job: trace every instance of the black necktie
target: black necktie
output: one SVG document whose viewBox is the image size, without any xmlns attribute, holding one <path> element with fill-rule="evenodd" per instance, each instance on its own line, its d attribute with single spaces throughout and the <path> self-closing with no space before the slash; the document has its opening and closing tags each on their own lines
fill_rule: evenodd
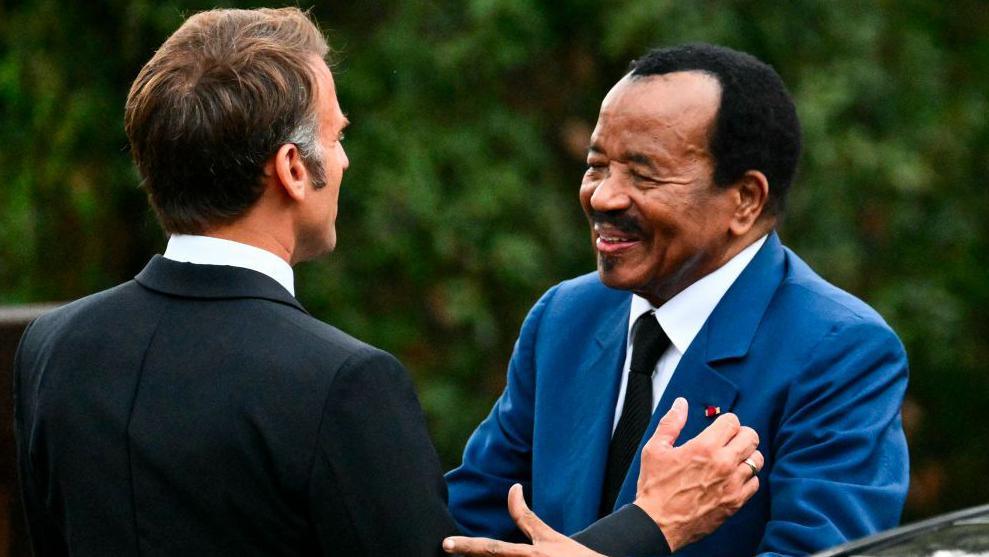
<svg viewBox="0 0 989 557">
<path fill-rule="evenodd" d="M 630 369 L 628 376 L 622 413 L 614 433 L 610 444 L 600 511 L 601 516 L 609 514 L 612 510 L 635 452 L 649 423 L 652 412 L 652 375 L 659 358 L 669 346 L 670 341 L 655 317 L 651 311 L 639 316 L 632 328 L 633 342 Z"/>
</svg>

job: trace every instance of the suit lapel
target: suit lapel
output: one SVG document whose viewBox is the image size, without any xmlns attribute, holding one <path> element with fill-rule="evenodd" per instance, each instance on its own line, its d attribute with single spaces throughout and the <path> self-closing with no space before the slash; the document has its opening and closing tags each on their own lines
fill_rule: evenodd
<svg viewBox="0 0 989 557">
<path fill-rule="evenodd" d="M 763 246 L 718 304 L 701 333 L 707 332 L 706 358 L 708 362 L 740 358 L 747 354 L 764 315 L 783 278 L 785 271 L 785 253 L 777 235 L 773 231 Z"/>
<path fill-rule="evenodd" d="M 718 304 L 680 361 L 658 405 L 632 463 L 616 503 L 616 508 L 634 500 L 640 463 L 641 448 L 654 432 L 660 419 L 671 406 L 676 397 L 685 397 L 689 403 L 688 420 L 677 441 L 679 445 L 693 438 L 702 431 L 721 413 L 731 412 L 738 397 L 738 389 L 733 379 L 722 371 L 722 363 L 746 356 L 766 310 L 781 282 L 784 272 L 784 252 L 777 235 L 773 231 L 759 251 Z M 712 407 L 712 415 L 706 415 L 707 407 Z"/>
<path fill-rule="evenodd" d="M 557 398 L 565 407 L 557 408 L 553 419 L 566 420 L 555 432 L 569 432 L 555 443 L 562 450 L 557 452 L 554 475 L 560 478 L 570 478 L 570 481 L 556 482 L 566 493 L 561 495 L 569 504 L 555 510 L 563 514 L 558 523 L 563 524 L 563 531 L 574 532 L 595 521 L 600 503 L 602 482 L 610 440 L 618 387 L 625 355 L 628 315 L 631 299 L 630 294 L 601 314 L 591 341 L 583 356 L 576 352 L 573 359 L 567 358 L 574 371 L 566 375 L 573 378 L 572 384 L 562 388 L 572 390 L 570 395 Z"/>
</svg>

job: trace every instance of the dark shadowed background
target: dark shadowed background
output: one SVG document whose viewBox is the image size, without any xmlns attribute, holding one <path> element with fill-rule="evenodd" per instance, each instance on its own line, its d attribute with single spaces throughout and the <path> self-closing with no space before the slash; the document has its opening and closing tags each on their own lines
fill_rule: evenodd
<svg viewBox="0 0 989 557">
<path fill-rule="evenodd" d="M 795 97 L 804 128 L 805 151 L 780 236 L 824 277 L 871 303 L 888 320 L 906 344 L 913 369 L 904 419 L 910 437 L 912 481 L 907 520 L 989 501 L 989 373 L 989 198 L 985 177 L 989 171 L 989 4 L 979 1 L 677 1 L 393 0 L 320 3 L 312 9 L 339 55 L 335 72 L 341 104 L 353 122 L 345 143 L 351 162 L 340 196 L 339 246 L 332 256 L 297 267 L 298 296 L 314 315 L 399 356 L 416 379 L 437 446 L 447 466 L 456 465 L 466 438 L 502 389 L 507 359 L 525 311 L 548 286 L 593 269 L 592 249 L 577 198 L 585 151 L 600 100 L 632 59 L 652 47 L 702 39 L 749 52 L 777 67 Z M 70 300 L 131 278 L 164 244 L 130 161 L 122 123 L 124 98 L 138 69 L 185 16 L 210 7 L 254 7 L 256 2 L 0 0 L 0 305 Z"/>
</svg>

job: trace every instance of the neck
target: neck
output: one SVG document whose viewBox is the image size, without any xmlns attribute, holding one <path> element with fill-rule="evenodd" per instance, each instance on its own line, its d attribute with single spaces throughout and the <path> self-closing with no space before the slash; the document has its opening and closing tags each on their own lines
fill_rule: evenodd
<svg viewBox="0 0 989 557">
<path fill-rule="evenodd" d="M 743 235 L 732 237 L 719 253 L 713 254 L 698 253 L 682 265 L 678 273 L 665 282 L 659 289 L 651 289 L 633 292 L 645 298 L 655 307 L 659 307 L 697 281 L 722 267 L 746 248 L 774 229 L 776 219 L 765 219 L 758 222 Z"/>
<path fill-rule="evenodd" d="M 211 228 L 201 234 L 203 235 L 233 241 L 259 248 L 274 254 L 291 265 L 294 264 L 293 257 L 295 246 L 291 235 L 286 236 L 280 235 L 272 231 L 273 227 L 265 227 L 249 222 L 246 218 L 230 224 Z"/>
<path fill-rule="evenodd" d="M 744 234 L 734 238 L 726 248 L 718 264 L 712 270 L 719 268 L 736 256 L 746 248 L 751 245 L 764 236 L 768 234 L 775 228 L 776 218 L 764 217 L 759 220 Z"/>
</svg>

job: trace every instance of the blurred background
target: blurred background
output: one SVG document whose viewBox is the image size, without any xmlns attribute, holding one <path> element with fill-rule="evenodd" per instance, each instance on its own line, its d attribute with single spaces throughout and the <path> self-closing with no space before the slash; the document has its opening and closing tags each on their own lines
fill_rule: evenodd
<svg viewBox="0 0 989 557">
<path fill-rule="evenodd" d="M 905 521 L 989 501 L 989 318 L 989 125 L 989 4 L 982 1 L 677 1 L 393 0 L 319 3 L 312 10 L 337 52 L 336 79 L 341 104 L 353 123 L 345 143 L 351 162 L 340 197 L 339 244 L 334 255 L 296 268 L 299 297 L 312 314 L 399 356 L 415 377 L 436 444 L 447 468 L 457 464 L 466 439 L 500 392 L 513 342 L 527 309 L 548 286 L 595 268 L 587 228 L 576 198 L 587 144 L 600 101 L 630 62 L 651 47 L 701 40 L 744 50 L 775 66 L 793 92 L 804 127 L 805 151 L 780 236 L 826 278 L 869 302 L 888 320 L 906 344 L 913 369 L 904 418 L 911 445 L 912 486 Z M 212 7 L 256 7 L 260 2 L 0 0 L 0 305 L 67 301 L 130 279 L 165 242 L 139 187 L 122 126 L 124 98 L 137 71 L 186 15 Z"/>
</svg>

